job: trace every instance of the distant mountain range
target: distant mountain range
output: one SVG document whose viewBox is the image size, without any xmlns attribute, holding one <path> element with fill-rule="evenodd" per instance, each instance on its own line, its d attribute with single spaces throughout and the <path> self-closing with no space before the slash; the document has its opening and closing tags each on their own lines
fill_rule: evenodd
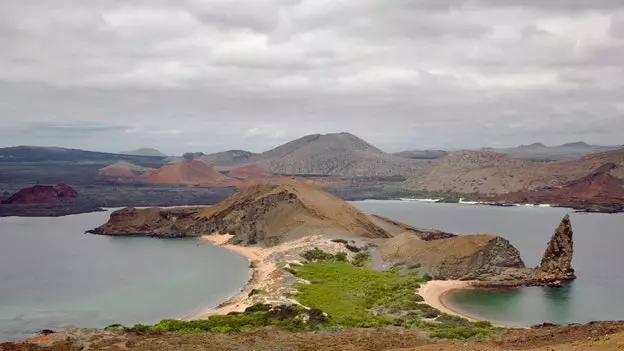
<svg viewBox="0 0 624 351">
<path fill-rule="evenodd" d="M 595 153 L 618 149 L 624 146 L 604 146 L 592 145 L 579 141 L 556 146 L 548 146 L 539 142 L 527 145 L 521 145 L 517 147 L 505 148 L 482 148 L 481 150 L 494 152 L 514 158 L 531 160 L 532 161 L 558 161 L 580 157 Z M 447 150 L 410 150 L 393 154 L 396 156 L 413 159 L 439 159 L 447 155 L 451 151 Z"/>
<path fill-rule="evenodd" d="M 596 146 L 578 142 L 551 147 L 538 143 L 511 148 L 455 151 L 433 150 L 411 151 L 394 154 L 388 154 L 350 133 L 309 134 L 260 154 L 242 150 L 231 150 L 207 155 L 200 152 L 188 153 L 181 157 L 164 157 L 156 149 L 141 149 L 130 152 L 152 155 L 128 155 L 59 148 L 24 146 L 0 149 L 0 162 L 81 162 L 103 164 L 98 173 L 108 179 L 142 180 L 150 183 L 215 185 L 220 186 L 226 184 L 239 186 L 242 182 L 252 178 L 275 183 L 282 175 L 309 176 L 322 176 L 328 178 L 371 178 L 396 177 L 406 179 L 403 187 L 411 191 L 450 192 L 466 194 L 487 194 L 491 195 L 531 191 L 551 187 L 558 187 L 585 176 L 605 164 L 616 165 L 609 173 L 615 177 L 624 178 L 624 149 L 613 146 Z"/>
<path fill-rule="evenodd" d="M 120 154 L 128 155 L 143 156 L 148 156 L 159 157 L 163 158 L 169 156 L 156 149 L 152 148 L 140 148 L 135 150 L 122 152 Z"/>
<path fill-rule="evenodd" d="M 157 156 L 129 155 L 100 152 L 54 147 L 26 146 L 18 146 L 12 147 L 0 148 L 0 162 L 88 162 L 101 162 L 125 160 L 131 162 L 145 162 L 152 163 L 157 162 L 163 157 Z"/>
<path fill-rule="evenodd" d="M 606 146 L 590 145 L 584 142 L 573 142 L 557 146 L 547 146 L 542 143 L 536 143 L 529 145 L 523 145 L 513 148 L 486 148 L 482 149 L 499 153 L 510 157 L 530 160 L 535 161 L 558 161 L 576 158 L 591 154 L 613 150 L 621 148 L 623 146 Z"/>
<path fill-rule="evenodd" d="M 339 176 L 348 177 L 375 176 L 408 176 L 417 173 L 427 161 L 408 159 L 386 153 L 354 135 L 349 133 L 334 133 L 323 135 L 319 134 L 307 135 L 262 153 L 258 154 L 241 150 L 233 150 L 194 157 L 198 160 L 214 165 L 221 170 L 226 170 L 245 165 L 255 164 L 274 174 Z M 173 162 L 182 161 L 182 156 L 168 159 Z"/>
<path fill-rule="evenodd" d="M 534 162 L 524 159 L 513 158 L 493 151 L 463 151 L 453 152 L 426 167 L 422 173 L 414 176 L 407 180 L 406 184 L 409 188 L 423 191 L 491 194 L 503 194 L 512 192 L 531 191 L 547 187 L 560 186 L 577 179 L 582 178 L 605 164 L 615 164 L 614 169 L 609 173 L 619 178 L 624 178 L 624 149 L 618 149 L 584 156 L 579 158 L 562 161 L 544 162 Z"/>
</svg>

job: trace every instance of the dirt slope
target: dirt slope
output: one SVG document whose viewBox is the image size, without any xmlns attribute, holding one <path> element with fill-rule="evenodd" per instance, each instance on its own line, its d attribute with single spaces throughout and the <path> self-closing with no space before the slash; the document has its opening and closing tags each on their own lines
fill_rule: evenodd
<svg viewBox="0 0 624 351">
<path fill-rule="evenodd" d="M 463 193 L 500 194 L 523 191 L 531 191 L 547 187 L 561 186 L 571 181 L 585 176 L 602 165 L 609 163 L 624 166 L 624 149 L 620 149 L 586 156 L 572 160 L 556 162 L 534 162 L 512 158 L 489 151 L 460 151 L 451 153 L 447 156 L 427 166 L 421 174 L 417 174 L 406 181 L 406 186 L 414 189 L 430 191 L 446 191 Z M 624 167 L 619 167 L 610 174 L 616 177 L 624 178 Z"/>
<path fill-rule="evenodd" d="M 591 324 L 523 330 L 514 330 L 488 340 L 473 340 L 451 341 L 431 340 L 424 337 L 421 330 L 399 328 L 355 329 L 321 332 L 300 332 L 296 333 L 270 329 L 236 333 L 218 334 L 199 334 L 179 335 L 167 333 L 147 335 L 128 334 L 109 331 L 74 329 L 42 337 L 33 338 L 27 343 L 0 343 L 0 351 L 52 351 L 81 350 L 88 346 L 89 350 L 111 350 L 163 351 L 176 350 L 235 351 L 270 351 L 281 350 L 304 351 L 486 351 L 528 350 L 533 351 L 606 351 L 621 350 L 624 343 L 624 322 L 596 322 Z"/>
</svg>

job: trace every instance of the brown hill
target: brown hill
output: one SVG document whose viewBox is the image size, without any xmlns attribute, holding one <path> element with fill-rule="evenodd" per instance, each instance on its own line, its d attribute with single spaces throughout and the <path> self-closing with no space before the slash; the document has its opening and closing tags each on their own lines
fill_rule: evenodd
<svg viewBox="0 0 624 351">
<path fill-rule="evenodd" d="M 236 243 L 251 244 L 262 242 L 269 245 L 310 235 L 353 236 L 372 238 L 387 238 L 391 235 L 377 226 L 364 214 L 344 201 L 309 184 L 292 180 L 279 185 L 263 184 L 244 189 L 215 206 L 203 208 L 161 209 L 125 209 L 113 213 L 109 222 L 94 230 L 95 234 L 120 235 L 137 234 L 163 236 L 196 236 L 218 232 L 234 234 L 232 241 Z"/>
<path fill-rule="evenodd" d="M 176 184 L 193 185 L 216 186 L 223 186 L 232 181 L 232 179 L 224 175 L 205 163 L 197 160 L 186 160 L 176 163 L 171 163 L 163 166 L 158 169 L 149 171 L 142 175 L 141 179 L 153 184 Z"/>
<path fill-rule="evenodd" d="M 512 203 L 539 203 L 554 204 L 564 206 L 573 206 L 581 204 L 586 205 L 604 205 L 608 206 L 619 205 L 624 205 L 624 180 L 615 177 L 610 173 L 619 167 L 613 163 L 609 163 L 600 167 L 594 172 L 584 177 L 570 182 L 563 186 L 543 189 L 529 192 L 515 192 L 494 197 L 484 198 L 485 201 Z"/>
<path fill-rule="evenodd" d="M 76 198 L 78 194 L 74 189 L 67 185 L 61 184 L 52 186 L 48 185 L 36 185 L 32 187 L 22 189 L 0 203 L 4 204 L 35 204 L 54 203 L 66 201 Z"/>
<path fill-rule="evenodd" d="M 134 179 L 138 176 L 153 169 L 144 167 L 125 161 L 119 161 L 103 168 L 98 171 L 99 176 L 113 180 L 116 179 Z"/>
<path fill-rule="evenodd" d="M 426 161 L 411 160 L 387 154 L 354 135 L 348 133 L 324 134 L 317 134 L 305 136 L 258 155 L 250 158 L 249 162 L 256 163 L 271 172 L 279 174 L 309 174 L 343 176 L 348 177 L 369 176 L 414 175 Z"/>
<path fill-rule="evenodd" d="M 531 191 L 547 187 L 561 186 L 573 180 L 586 176 L 593 170 L 606 163 L 613 163 L 619 166 L 624 166 L 624 149 L 620 149 L 586 156 L 577 159 L 555 162 L 534 162 L 507 157 L 494 152 L 486 151 L 464 151 L 454 152 L 432 164 L 428 165 L 421 174 L 417 174 L 406 181 L 406 186 L 413 189 L 429 191 L 443 191 L 463 193 L 500 194 L 523 191 Z M 611 173 L 617 177 L 624 177 L 624 167 L 620 167 Z"/>
</svg>

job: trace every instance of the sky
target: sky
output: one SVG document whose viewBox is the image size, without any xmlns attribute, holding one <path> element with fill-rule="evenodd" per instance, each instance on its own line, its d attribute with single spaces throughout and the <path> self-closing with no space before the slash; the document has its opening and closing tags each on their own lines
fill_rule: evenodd
<svg viewBox="0 0 624 351">
<path fill-rule="evenodd" d="M 350 132 L 387 151 L 410 149 L 502 147 L 539 142 L 552 145 L 581 140 L 601 145 L 624 144 L 624 1 L 616 0 L 211 0 L 0 0 L 0 145 L 48 145 L 106 151 L 120 151 L 152 146 L 172 155 L 190 151 L 214 152 L 232 148 L 260 152 L 309 133 Z"/>
</svg>

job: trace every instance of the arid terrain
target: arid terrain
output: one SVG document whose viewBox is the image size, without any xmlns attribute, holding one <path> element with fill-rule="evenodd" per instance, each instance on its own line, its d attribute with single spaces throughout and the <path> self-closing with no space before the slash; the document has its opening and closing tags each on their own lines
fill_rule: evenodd
<svg viewBox="0 0 624 351">
<path fill-rule="evenodd" d="M 27 343 L 10 343 L 0 344 L 0 351 L 63 351 L 88 349 L 118 351 L 127 350 L 150 351 L 185 350 L 228 351 L 245 351 L 249 350 L 266 351 L 282 350 L 303 351 L 468 351 L 505 351 L 512 350 L 545 351 L 613 351 L 622 349 L 624 344 L 624 322 L 597 322 L 585 325 L 577 325 L 563 328 L 551 327 L 505 332 L 491 339 L 482 341 L 443 341 L 427 339 L 419 331 L 400 328 L 366 329 L 354 329 L 332 332 L 295 333 L 270 329 L 221 335 L 208 334 L 198 335 L 186 335 L 166 334 L 144 335 L 86 330 L 73 330 L 34 339 Z"/>
<path fill-rule="evenodd" d="M 429 165 L 424 169 L 423 174 L 412 177 L 405 182 L 407 186 L 414 189 L 426 191 L 444 191 L 468 194 L 474 193 L 485 194 L 502 194 L 527 190 L 531 191 L 547 187 L 560 186 L 577 179 L 584 177 L 605 164 L 613 163 L 618 166 L 624 166 L 624 149 L 594 154 L 571 160 L 556 162 L 535 162 L 512 158 L 490 151 L 464 151 L 454 152 Z M 619 178 L 624 178 L 624 168 L 619 167 L 611 171 L 612 175 Z"/>
</svg>

